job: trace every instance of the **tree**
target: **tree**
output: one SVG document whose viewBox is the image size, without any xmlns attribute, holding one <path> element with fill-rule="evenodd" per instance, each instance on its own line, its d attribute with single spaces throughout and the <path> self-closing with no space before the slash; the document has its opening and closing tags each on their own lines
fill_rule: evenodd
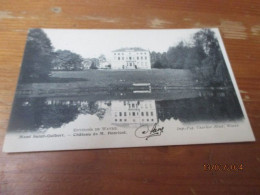
<svg viewBox="0 0 260 195">
<path fill-rule="evenodd" d="M 204 64 L 201 65 L 206 66 L 211 66 L 214 70 L 215 72 L 218 63 L 222 55 L 219 45 L 218 41 L 215 36 L 215 33 L 209 29 L 204 29 L 195 34 L 193 38 L 194 39 L 194 43 L 196 48 L 200 49 L 200 51 L 204 51 L 205 55 L 206 61 L 204 59 Z"/>
<path fill-rule="evenodd" d="M 181 42 L 175 47 L 170 47 L 167 52 L 167 57 L 169 64 L 170 68 L 179 69 L 183 69 L 184 67 L 185 60 L 187 56 L 188 47 L 183 44 L 185 43 Z"/>
<path fill-rule="evenodd" d="M 20 76 L 19 81 L 24 83 L 33 82 L 44 82 L 48 80 L 51 69 L 51 64 L 53 56 L 53 48 L 50 40 L 42 29 L 31 29 L 28 34 L 28 36 L 23 59 L 21 72 Z"/>
<path fill-rule="evenodd" d="M 185 58 L 183 60 L 183 68 L 188 69 L 195 70 L 201 67 L 203 59 L 204 60 L 206 56 L 206 55 L 203 49 L 199 47 L 192 47 L 185 49 L 187 50 L 186 52 L 184 51 L 186 54 L 185 53 Z"/>
<path fill-rule="evenodd" d="M 59 50 L 55 52 L 55 57 L 52 62 L 53 63 L 53 67 L 54 69 L 67 70 L 82 70 L 83 68 L 83 58 L 78 54 L 72 52 L 68 50 Z"/>
<path fill-rule="evenodd" d="M 168 61 L 166 56 L 166 52 L 162 53 L 157 52 L 159 53 L 157 53 L 153 51 L 153 53 L 152 51 L 150 55 L 151 57 L 151 62 L 152 68 L 168 68 Z"/>
<path fill-rule="evenodd" d="M 160 69 L 164 68 L 160 61 L 156 61 L 153 65 L 153 68 L 157 68 Z"/>
<path fill-rule="evenodd" d="M 91 69 L 98 69 L 95 63 L 92 61 L 90 68 Z"/>
<path fill-rule="evenodd" d="M 101 54 L 98 59 L 100 62 L 106 62 L 107 60 L 104 54 Z"/>
<path fill-rule="evenodd" d="M 207 81 L 212 85 L 226 85 L 231 83 L 231 81 L 220 47 L 217 38 L 215 37 L 215 33 L 209 29 L 205 29 L 196 33 L 193 38 L 194 44 L 194 48 L 196 48 L 197 52 L 200 52 L 200 64 L 198 67 L 197 72 L 200 72 L 201 78 L 201 80 Z"/>
</svg>

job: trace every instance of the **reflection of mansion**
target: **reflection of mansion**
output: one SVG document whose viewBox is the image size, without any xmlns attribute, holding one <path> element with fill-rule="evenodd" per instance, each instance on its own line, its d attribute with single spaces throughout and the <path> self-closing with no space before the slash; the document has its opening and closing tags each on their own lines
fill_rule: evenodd
<svg viewBox="0 0 260 195">
<path fill-rule="evenodd" d="M 112 122 L 114 124 L 153 124 L 157 122 L 157 115 L 155 101 L 153 100 L 142 100 L 140 101 L 116 101 L 112 102 L 111 108 Z"/>
<path fill-rule="evenodd" d="M 111 68 L 114 69 L 151 69 L 150 54 L 148 50 L 145 50 L 141 48 L 121 48 L 123 49 L 114 50 L 112 53 Z"/>
<path fill-rule="evenodd" d="M 64 105 L 69 106 L 79 106 L 88 105 L 88 101 L 84 100 L 71 100 L 64 98 L 66 99 L 60 98 L 48 98 L 45 102 L 46 105 L 62 105 L 66 106 Z"/>
<path fill-rule="evenodd" d="M 109 119 L 112 124 L 122 125 L 127 124 L 125 125 L 138 124 L 153 124 L 158 122 L 157 115 L 155 100 L 113 100 L 111 101 L 99 101 L 95 102 L 99 110 L 101 109 L 106 110 L 109 115 Z M 49 106 L 57 106 L 57 105 L 69 107 L 73 106 L 77 106 L 79 111 L 84 111 L 85 109 L 89 109 L 89 102 L 86 100 L 61 98 L 52 97 L 54 98 L 46 98 L 45 104 Z M 99 112 L 94 113 L 97 115 Z"/>
</svg>

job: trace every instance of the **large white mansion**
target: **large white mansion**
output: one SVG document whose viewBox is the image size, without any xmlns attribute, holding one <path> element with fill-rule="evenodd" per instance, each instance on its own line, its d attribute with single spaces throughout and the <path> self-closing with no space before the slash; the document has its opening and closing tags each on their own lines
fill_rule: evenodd
<svg viewBox="0 0 260 195">
<path fill-rule="evenodd" d="M 143 50 L 145 49 L 134 47 L 136 48 L 124 48 L 112 51 L 111 68 L 114 69 L 151 69 L 151 67 L 150 54 L 148 50 Z"/>
</svg>

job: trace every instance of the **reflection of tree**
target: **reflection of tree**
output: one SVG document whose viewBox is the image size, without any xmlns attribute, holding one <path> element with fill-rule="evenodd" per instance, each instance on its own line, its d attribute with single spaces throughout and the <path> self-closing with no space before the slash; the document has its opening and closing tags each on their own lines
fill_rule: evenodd
<svg viewBox="0 0 260 195">
<path fill-rule="evenodd" d="M 75 120 L 79 114 L 85 114 L 96 115 L 99 119 L 103 119 L 106 111 L 106 109 L 98 106 L 97 102 L 92 102 L 81 104 L 83 105 L 70 103 L 63 104 L 65 103 L 57 103 L 47 104 L 46 98 L 16 98 L 14 102 L 12 114 L 10 121 L 9 129 L 10 131 L 23 130 L 28 130 L 35 131 L 39 129 L 44 129 L 52 127 L 53 128 L 58 128 L 65 124 Z"/>
<path fill-rule="evenodd" d="M 228 121 L 237 120 L 243 118 L 243 114 L 241 109 L 237 98 L 234 92 L 228 92 L 225 96 L 221 96 L 216 95 L 209 97 L 208 96 L 189 99 L 174 100 L 162 101 L 157 101 L 156 103 L 158 118 L 163 121 L 167 119 L 178 119 L 182 122 L 208 121 Z"/>
<path fill-rule="evenodd" d="M 80 113 L 84 114 L 88 114 L 92 115 L 96 114 L 97 115 L 99 119 L 103 119 L 106 111 L 106 109 L 102 108 L 100 108 L 96 102 L 88 102 L 88 104 L 81 105 L 79 108 Z"/>
<path fill-rule="evenodd" d="M 97 115 L 99 119 L 103 119 L 106 111 L 106 109 L 102 108 L 98 109 L 98 112 L 95 114 Z"/>
<path fill-rule="evenodd" d="M 45 106 L 43 110 L 43 113 L 41 119 L 41 123 L 44 124 L 44 128 L 48 128 L 51 127 L 56 128 L 60 127 L 64 124 L 66 124 L 70 122 L 75 120 L 79 114 L 78 109 L 76 105 L 52 105 L 50 106 Z"/>
<path fill-rule="evenodd" d="M 73 105 L 46 105 L 46 98 L 16 98 L 14 102 L 12 114 L 10 121 L 9 129 L 10 131 L 21 130 L 30 130 L 34 131 L 40 128 L 49 128 L 51 127 L 56 128 L 61 126 L 71 121 L 75 120 L 79 113 L 77 106 Z"/>
</svg>

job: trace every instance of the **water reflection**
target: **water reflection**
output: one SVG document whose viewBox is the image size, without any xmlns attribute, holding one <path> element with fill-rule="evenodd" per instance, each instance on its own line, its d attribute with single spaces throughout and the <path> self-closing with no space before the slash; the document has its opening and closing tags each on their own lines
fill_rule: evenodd
<svg viewBox="0 0 260 195">
<path fill-rule="evenodd" d="M 100 121 L 104 120 L 111 125 L 123 126 L 148 124 L 149 125 L 167 120 L 178 120 L 183 123 L 212 121 L 216 122 L 238 120 L 243 118 L 242 111 L 235 93 L 233 90 L 212 90 L 184 91 L 179 90 L 176 92 L 167 93 L 172 95 L 168 98 L 165 91 L 164 96 L 160 95 L 159 96 L 152 94 L 154 99 L 140 99 L 134 96 L 126 96 L 130 99 L 124 99 L 108 98 L 104 96 L 103 100 L 93 101 L 94 97 L 79 96 L 67 97 L 16 97 L 13 108 L 9 126 L 9 131 L 19 131 L 24 130 L 37 131 L 49 128 L 58 128 L 71 122 L 76 120 L 79 116 L 83 115 L 87 117 L 95 115 Z M 158 91 L 156 94 L 160 94 Z"/>
<path fill-rule="evenodd" d="M 155 100 L 140 100 L 135 101 L 112 101 L 111 108 L 112 124 L 127 124 L 125 125 L 134 124 L 152 124 L 157 122 L 157 116 L 156 105 Z"/>
</svg>

